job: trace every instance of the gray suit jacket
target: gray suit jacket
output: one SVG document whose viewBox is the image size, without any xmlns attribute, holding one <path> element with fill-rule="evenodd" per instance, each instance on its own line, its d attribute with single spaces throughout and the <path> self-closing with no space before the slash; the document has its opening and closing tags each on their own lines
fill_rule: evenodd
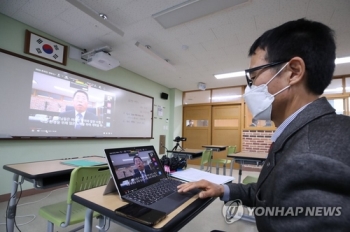
<svg viewBox="0 0 350 232">
<path fill-rule="evenodd" d="M 341 216 L 305 216 L 305 210 L 297 216 L 286 216 L 282 217 L 272 216 L 256 216 L 256 222 L 258 231 L 350 231 L 350 117 L 342 115 L 336 115 L 334 110 L 325 98 L 320 98 L 307 106 L 286 128 L 274 144 L 269 153 L 256 184 L 243 185 L 239 184 L 229 184 L 230 192 L 230 199 L 241 199 L 244 205 L 252 207 L 320 207 L 329 207 L 341 207 Z"/>
</svg>

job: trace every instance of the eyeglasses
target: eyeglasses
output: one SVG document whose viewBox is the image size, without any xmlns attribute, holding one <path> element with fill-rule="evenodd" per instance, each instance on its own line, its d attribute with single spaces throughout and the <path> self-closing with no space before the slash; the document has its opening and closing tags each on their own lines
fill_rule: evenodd
<svg viewBox="0 0 350 232">
<path fill-rule="evenodd" d="M 252 73 L 262 69 L 264 69 L 268 68 L 284 63 L 289 61 L 278 61 L 280 62 L 275 62 L 263 65 L 248 69 L 245 70 L 245 73 L 247 84 L 250 88 L 251 87 L 255 78 L 256 77 L 252 78 Z"/>
</svg>

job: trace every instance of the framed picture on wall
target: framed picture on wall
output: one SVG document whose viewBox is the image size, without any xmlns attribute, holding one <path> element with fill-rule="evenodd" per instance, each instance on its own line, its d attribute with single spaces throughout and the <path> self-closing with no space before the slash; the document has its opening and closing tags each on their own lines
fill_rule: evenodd
<svg viewBox="0 0 350 232">
<path fill-rule="evenodd" d="M 67 46 L 63 45 L 51 40 L 27 30 L 26 31 L 25 40 L 24 53 L 28 54 L 49 60 L 63 65 L 66 65 L 67 59 Z"/>
</svg>

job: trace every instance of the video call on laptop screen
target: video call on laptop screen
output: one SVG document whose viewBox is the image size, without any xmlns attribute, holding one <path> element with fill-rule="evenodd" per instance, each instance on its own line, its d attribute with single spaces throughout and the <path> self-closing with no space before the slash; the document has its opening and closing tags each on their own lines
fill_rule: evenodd
<svg viewBox="0 0 350 232">
<path fill-rule="evenodd" d="M 164 172 L 160 162 L 155 151 L 152 147 L 147 147 L 143 148 L 139 148 L 111 149 L 106 149 L 106 155 L 115 179 L 121 194 L 127 194 L 131 192 L 157 182 L 161 179 L 165 178 Z M 135 156 L 135 162 L 133 161 Z M 143 171 L 143 174 L 140 173 Z"/>
</svg>

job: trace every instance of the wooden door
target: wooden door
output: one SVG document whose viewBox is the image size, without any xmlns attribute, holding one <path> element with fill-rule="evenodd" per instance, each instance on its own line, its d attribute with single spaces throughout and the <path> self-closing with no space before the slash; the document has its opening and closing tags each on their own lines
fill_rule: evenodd
<svg viewBox="0 0 350 232">
<path fill-rule="evenodd" d="M 199 149 L 203 149 L 202 146 L 204 145 L 211 144 L 211 106 L 184 106 L 183 111 L 183 135 L 187 140 L 181 143 L 183 148 Z M 194 160 L 188 160 L 188 164 L 193 164 L 200 165 L 200 159 L 196 159 Z"/>
<path fill-rule="evenodd" d="M 241 151 L 241 105 L 227 105 L 223 106 L 212 106 L 212 145 L 225 145 L 229 146 L 236 145 L 237 148 L 236 151 Z M 214 152 L 214 158 L 226 158 L 227 152 L 223 151 L 224 152 Z"/>
</svg>

